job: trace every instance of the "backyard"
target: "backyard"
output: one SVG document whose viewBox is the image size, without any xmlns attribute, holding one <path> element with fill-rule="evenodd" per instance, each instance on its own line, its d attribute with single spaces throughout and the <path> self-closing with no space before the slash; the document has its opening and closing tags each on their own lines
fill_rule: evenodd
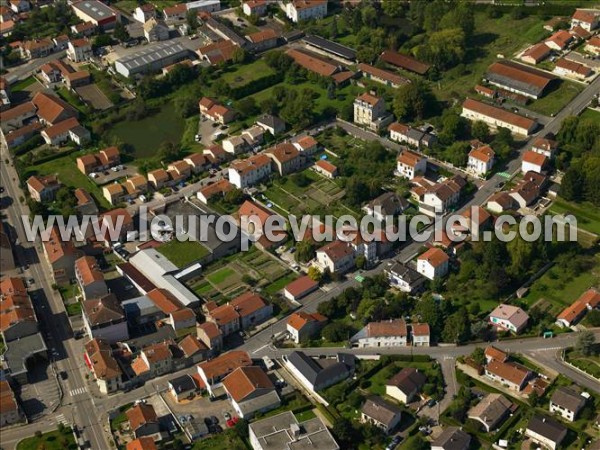
<svg viewBox="0 0 600 450">
<path fill-rule="evenodd" d="M 210 254 L 208 249 L 198 241 L 179 241 L 178 239 L 174 239 L 159 246 L 156 250 L 181 269 L 194 262 L 204 258 Z"/>
<path fill-rule="evenodd" d="M 565 360 L 572 364 L 581 370 L 598 379 L 600 379 L 600 354 L 590 355 L 586 356 L 572 349 L 565 351 Z M 600 345 L 596 344 L 596 348 L 600 351 Z"/>
<path fill-rule="evenodd" d="M 274 69 L 267 65 L 263 59 L 259 59 L 251 63 L 239 66 L 234 69 L 226 70 L 222 72 L 220 79 L 224 80 L 231 88 L 236 88 L 247 84 L 258 79 L 271 75 L 275 73 Z"/>
<path fill-rule="evenodd" d="M 103 208 L 108 209 L 111 207 L 103 196 L 101 188 L 91 179 L 78 170 L 76 164 L 76 158 L 84 154 L 82 150 L 39 164 L 30 166 L 25 169 L 26 177 L 34 174 L 43 175 L 57 175 L 61 183 L 67 186 L 75 188 L 82 188 L 88 191 L 94 198 L 97 204 Z"/>
<path fill-rule="evenodd" d="M 582 91 L 584 87 L 580 84 L 568 81 L 560 81 L 556 88 L 545 95 L 541 98 L 535 101 L 526 107 L 532 111 L 540 113 L 547 116 L 554 115 L 557 113 Z"/>
<path fill-rule="evenodd" d="M 557 214 L 574 215 L 577 220 L 577 226 L 583 230 L 600 235 L 600 208 L 589 203 L 578 203 L 570 202 L 561 198 L 557 198 L 553 203 L 549 211 L 552 214 Z"/>
<path fill-rule="evenodd" d="M 245 450 L 247 447 L 234 430 L 228 430 L 218 435 L 200 440 L 195 442 L 191 450 Z"/>
<path fill-rule="evenodd" d="M 269 294 L 274 294 L 297 277 L 289 269 L 267 254 L 260 251 L 256 247 L 252 247 L 248 252 L 243 252 L 222 260 L 215 264 L 207 267 L 203 277 L 190 281 L 189 287 L 200 297 L 220 303 L 240 295 L 252 287 L 259 287 Z"/>
<path fill-rule="evenodd" d="M 530 308 L 535 304 L 553 314 L 558 314 L 561 310 L 570 305 L 585 291 L 590 287 L 600 282 L 600 273 L 597 268 L 600 267 L 600 259 L 599 254 L 589 258 L 580 257 L 584 267 L 580 270 L 567 270 L 559 258 L 556 265 L 549 270 L 540 278 L 533 283 L 528 293 L 520 300 Z"/>
<path fill-rule="evenodd" d="M 112 128 L 108 134 L 108 139 L 115 138 L 124 143 L 132 146 L 135 158 L 149 158 L 153 157 L 164 142 L 171 142 L 177 145 L 180 143 L 184 130 L 185 121 L 178 115 L 172 102 L 169 102 L 162 105 L 157 113 L 140 120 L 134 121 L 127 120 L 117 124 Z"/>
</svg>

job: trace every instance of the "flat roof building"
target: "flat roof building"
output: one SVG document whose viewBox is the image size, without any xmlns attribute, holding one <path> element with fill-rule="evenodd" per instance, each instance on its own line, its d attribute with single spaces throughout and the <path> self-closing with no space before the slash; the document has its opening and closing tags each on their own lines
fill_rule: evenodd
<svg viewBox="0 0 600 450">
<path fill-rule="evenodd" d="M 167 41 L 151 44 L 136 52 L 118 59 L 115 63 L 115 70 L 120 74 L 126 77 L 130 77 L 134 75 L 159 71 L 163 68 L 186 59 L 189 59 L 191 52 L 179 42 L 171 41 Z"/>
<path fill-rule="evenodd" d="M 353 49 L 315 35 L 307 35 L 303 40 L 309 47 L 318 52 L 325 53 L 329 56 L 332 56 L 347 61 L 356 61 L 356 51 Z"/>
<path fill-rule="evenodd" d="M 299 423 L 295 416 L 290 410 L 282 413 L 250 424 L 249 429 L 251 447 L 255 450 L 307 449 L 318 450 L 339 450 L 339 446 L 323 422 L 317 417 Z"/>
<path fill-rule="evenodd" d="M 104 3 L 97 0 L 84 0 L 82 1 L 74 2 L 71 6 L 76 16 L 83 21 L 93 23 L 95 26 L 100 27 L 106 30 L 114 27 L 117 21 L 120 21 L 120 14 L 115 10 Z"/>
</svg>

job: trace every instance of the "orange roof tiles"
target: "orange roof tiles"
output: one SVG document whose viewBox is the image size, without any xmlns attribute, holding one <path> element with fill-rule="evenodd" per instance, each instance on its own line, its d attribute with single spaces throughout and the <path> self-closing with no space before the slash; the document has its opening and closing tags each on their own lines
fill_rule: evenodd
<svg viewBox="0 0 600 450">
<path fill-rule="evenodd" d="M 463 103 L 462 107 L 486 116 L 491 117 L 496 119 L 527 130 L 533 127 L 536 121 L 511 112 L 501 108 L 495 107 L 491 105 L 471 99 L 466 99 Z"/>
<path fill-rule="evenodd" d="M 371 322 L 367 324 L 366 329 L 367 337 L 375 337 L 398 336 L 407 336 L 408 334 L 406 322 L 401 319 L 399 320 L 392 320 L 376 322 Z"/>
<path fill-rule="evenodd" d="M 493 346 L 487 346 L 484 352 L 485 356 L 491 360 L 497 360 L 495 361 L 505 362 L 508 358 L 508 354 L 505 352 Z"/>
<path fill-rule="evenodd" d="M 67 103 L 58 97 L 41 92 L 38 92 L 32 99 L 33 104 L 37 107 L 37 115 L 47 122 L 52 123 L 56 122 L 59 117 L 66 112 L 68 112 L 72 115 L 76 115 L 74 109 Z"/>
<path fill-rule="evenodd" d="M 299 65 L 310 71 L 326 77 L 331 76 L 336 73 L 338 69 L 337 66 L 301 51 L 293 49 L 291 49 L 286 52 Z"/>
<path fill-rule="evenodd" d="M 512 363 L 508 363 L 495 360 L 491 360 L 486 366 L 486 370 L 495 375 L 516 385 L 521 385 L 530 376 L 530 372 L 523 367 Z"/>
<path fill-rule="evenodd" d="M 275 388 L 272 382 L 264 371 L 259 366 L 249 366 L 245 367 L 240 367 L 236 369 L 223 380 L 223 384 L 229 394 L 233 400 L 239 403 L 258 390 L 274 390 Z"/>
<path fill-rule="evenodd" d="M 385 62 L 421 75 L 425 74 L 429 70 L 430 66 L 412 57 L 395 52 L 387 50 L 382 53 L 381 58 Z"/>
<path fill-rule="evenodd" d="M 546 162 L 547 158 L 545 155 L 535 152 L 530 150 L 530 151 L 525 152 L 523 155 L 523 162 L 533 164 L 538 166 L 543 167 Z"/>
<path fill-rule="evenodd" d="M 127 443 L 126 450 L 157 450 L 156 444 L 154 442 L 153 438 L 148 436 L 144 436 L 136 439 Z"/>
<path fill-rule="evenodd" d="M 104 280 L 104 276 L 95 258 L 91 256 L 83 256 L 75 261 L 75 269 L 83 285 L 86 286 L 94 282 Z"/>
<path fill-rule="evenodd" d="M 431 248 L 419 256 L 417 260 L 425 260 L 429 262 L 433 267 L 438 267 L 449 260 L 448 255 L 442 250 L 438 248 Z"/>
<path fill-rule="evenodd" d="M 155 423 L 159 420 L 153 406 L 148 404 L 140 403 L 127 410 L 126 413 L 127 418 L 130 424 L 131 430 L 135 431 L 141 426 L 148 423 Z"/>
<path fill-rule="evenodd" d="M 430 329 L 429 324 L 425 323 L 414 323 L 410 325 L 412 329 L 412 334 L 415 336 L 429 336 L 430 334 Z"/>
<path fill-rule="evenodd" d="M 484 145 L 486 146 L 476 148 L 472 150 L 469 154 L 469 156 L 486 163 L 493 159 L 495 155 L 495 153 L 489 145 Z"/>
<path fill-rule="evenodd" d="M 194 336 L 192 335 L 187 335 L 180 343 L 179 341 L 179 346 L 183 352 L 186 357 L 190 357 L 200 351 L 204 351 L 208 350 L 207 347 Z"/>
<path fill-rule="evenodd" d="M 401 85 L 410 83 L 411 81 L 401 76 L 386 70 L 380 69 L 376 67 L 361 62 L 358 66 L 359 70 L 365 73 L 397 85 Z"/>
<path fill-rule="evenodd" d="M 313 280 L 307 275 L 301 277 L 290 283 L 285 287 L 285 290 L 295 297 L 299 296 L 308 291 L 314 290 L 319 284 L 319 283 Z"/>
<path fill-rule="evenodd" d="M 315 164 L 317 166 L 321 169 L 331 174 L 335 173 L 337 171 L 337 167 L 334 165 L 326 161 L 322 160 L 318 160 Z"/>
<path fill-rule="evenodd" d="M 357 100 L 367 103 L 372 106 L 375 106 L 381 99 L 367 92 L 366 92 L 357 97 Z"/>
<path fill-rule="evenodd" d="M 419 162 L 425 158 L 420 155 L 415 153 L 408 150 L 403 150 L 401 154 L 398 156 L 397 161 L 410 167 L 416 167 Z"/>
<path fill-rule="evenodd" d="M 157 288 L 147 293 L 147 295 L 164 314 L 170 314 L 183 308 L 183 306 L 175 296 L 165 289 Z"/>
<path fill-rule="evenodd" d="M 230 351 L 223 354 L 212 360 L 204 362 L 197 366 L 203 371 L 208 380 L 217 379 L 223 377 L 239 367 L 252 365 L 252 361 L 247 352 L 241 351 Z"/>
</svg>

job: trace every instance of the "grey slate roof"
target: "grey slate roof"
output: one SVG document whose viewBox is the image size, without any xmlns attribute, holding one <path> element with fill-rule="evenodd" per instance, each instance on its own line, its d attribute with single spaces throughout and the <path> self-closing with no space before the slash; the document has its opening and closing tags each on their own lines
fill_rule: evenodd
<svg viewBox="0 0 600 450">
<path fill-rule="evenodd" d="M 442 433 L 432 444 L 432 448 L 435 447 L 443 448 L 445 450 L 464 450 L 468 449 L 471 440 L 471 436 L 458 427 L 447 427 Z"/>
<path fill-rule="evenodd" d="M 361 412 L 364 414 L 380 423 L 384 424 L 389 427 L 397 416 L 401 415 L 401 409 L 395 405 L 387 402 L 378 396 L 373 396 L 375 397 L 368 398 L 361 408 Z"/>
<path fill-rule="evenodd" d="M 348 47 L 342 45 L 338 43 L 325 39 L 319 36 L 313 35 L 307 35 L 303 40 L 310 45 L 326 51 L 334 55 L 350 60 L 356 60 L 356 51 Z"/>
<path fill-rule="evenodd" d="M 388 385 L 396 387 L 405 393 L 409 393 L 420 390 L 422 386 L 426 383 L 426 376 L 421 372 L 413 368 L 404 368 L 385 383 Z"/>
<path fill-rule="evenodd" d="M 332 379 L 344 374 L 349 375 L 352 369 L 347 364 L 342 361 L 346 360 L 346 355 L 338 354 L 338 360 L 334 362 L 321 365 L 314 359 L 301 352 L 295 351 L 288 356 L 288 360 L 309 382 L 315 386 L 327 384 L 327 380 Z M 352 364 L 354 363 L 352 354 L 348 360 L 352 359 Z M 340 356 L 343 359 L 340 362 Z"/>
<path fill-rule="evenodd" d="M 578 412 L 585 404 L 585 398 L 580 395 L 576 392 L 566 387 L 559 387 L 553 394 L 551 398 L 551 402 L 569 411 Z"/>
<path fill-rule="evenodd" d="M 410 206 L 408 202 L 405 198 L 398 195 L 393 192 L 386 192 L 373 200 L 369 202 L 367 206 L 372 209 L 379 207 L 381 208 L 381 214 L 386 215 L 393 215 L 403 211 Z"/>
<path fill-rule="evenodd" d="M 495 428 L 506 415 L 511 408 L 512 404 L 507 398 L 500 394 L 489 394 L 479 402 L 479 403 L 469 410 L 468 415 L 469 418 L 475 418 L 485 424 L 489 428 Z"/>
<path fill-rule="evenodd" d="M 415 270 L 400 262 L 396 261 L 386 271 L 402 279 L 406 282 L 412 285 L 412 284 L 417 282 L 424 278 Z"/>
<path fill-rule="evenodd" d="M 177 377 L 173 379 L 169 380 L 169 383 L 175 391 L 177 393 L 185 392 L 196 389 L 196 385 L 193 379 L 190 375 L 182 375 L 184 376 Z"/>
<path fill-rule="evenodd" d="M 526 429 L 534 432 L 556 443 L 560 443 L 563 440 L 567 433 L 567 429 L 558 422 L 550 418 L 536 414 L 529 422 Z"/>
</svg>

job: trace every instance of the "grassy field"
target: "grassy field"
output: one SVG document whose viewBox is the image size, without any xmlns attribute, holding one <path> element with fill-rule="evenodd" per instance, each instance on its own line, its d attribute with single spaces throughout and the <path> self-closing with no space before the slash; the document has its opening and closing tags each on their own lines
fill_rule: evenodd
<svg viewBox="0 0 600 450">
<path fill-rule="evenodd" d="M 161 245 L 157 249 L 157 251 L 162 254 L 178 267 L 181 268 L 185 267 L 193 262 L 203 258 L 210 254 L 208 249 L 198 241 L 181 241 L 174 239 L 169 242 Z"/>
<path fill-rule="evenodd" d="M 600 283 L 600 274 L 596 271 L 592 270 L 580 272 L 576 277 L 572 277 L 564 273 L 559 266 L 554 266 L 539 279 L 534 282 L 526 296 L 522 300 L 530 307 L 539 302 L 538 306 L 545 308 L 549 308 L 550 312 L 558 314 L 564 308 L 570 305 L 585 291 L 591 286 Z M 600 261 L 598 256 L 595 256 L 596 267 L 600 267 Z"/>
<path fill-rule="evenodd" d="M 83 102 L 81 100 L 78 96 L 69 90 L 65 87 L 61 87 L 58 91 L 59 96 L 76 109 L 80 112 L 84 114 L 89 114 L 89 107 Z"/>
<path fill-rule="evenodd" d="M 136 0 L 120 0 L 112 4 L 117 8 L 128 13 L 132 13 L 138 5 L 140 3 Z M 168 0 L 154 0 L 151 2 L 157 9 L 161 10 L 168 6 L 172 6 L 174 1 Z"/>
<path fill-rule="evenodd" d="M 103 197 L 101 188 L 88 177 L 78 170 L 76 166 L 76 158 L 84 153 L 82 152 L 77 152 L 41 164 L 28 167 L 27 171 L 34 171 L 40 175 L 47 175 L 56 174 L 61 182 L 65 185 L 75 188 L 79 187 L 88 191 L 94 198 L 97 204 L 101 207 L 107 209 L 111 207 L 105 198 Z"/>
<path fill-rule="evenodd" d="M 585 356 L 574 350 L 570 350 L 565 355 L 567 361 L 580 369 L 597 378 L 600 379 L 600 357 L 597 353 L 596 355 Z"/>
<path fill-rule="evenodd" d="M 265 287 L 264 291 L 269 294 L 274 295 L 275 294 L 297 278 L 296 274 L 292 272 L 282 277 Z"/>
<path fill-rule="evenodd" d="M 176 144 L 180 144 L 184 129 L 184 121 L 175 111 L 174 105 L 170 102 L 161 106 L 159 112 L 153 115 L 138 121 L 125 121 L 115 125 L 109 133 L 109 137 L 115 137 L 124 143 L 130 144 L 133 148 L 135 158 L 149 158 L 154 156 L 162 143 L 170 141 Z"/>
<path fill-rule="evenodd" d="M 396 361 L 384 367 L 369 378 L 370 385 L 368 389 L 372 394 L 384 396 L 385 394 L 385 384 L 388 380 L 402 369 L 404 368 L 411 367 L 419 370 L 428 375 L 435 376 L 439 372 L 439 368 L 434 366 L 431 362 L 414 362 Z"/>
<path fill-rule="evenodd" d="M 594 119 L 598 121 L 600 121 L 600 111 L 598 111 L 588 108 L 586 108 L 582 113 L 580 116 L 581 118 L 590 119 Z"/>
<path fill-rule="evenodd" d="M 16 446 L 17 450 L 74 450 L 78 449 L 70 428 L 66 428 L 62 434 L 57 430 L 42 434 L 39 438 L 34 436 L 25 439 Z"/>
<path fill-rule="evenodd" d="M 488 66 L 496 60 L 500 54 L 508 58 L 528 45 L 536 42 L 549 33 L 543 29 L 544 20 L 538 16 L 530 16 L 520 20 L 514 20 L 508 13 L 497 19 L 490 18 L 484 11 L 476 11 L 475 16 L 475 31 L 470 44 L 473 49 L 466 63 L 444 73 L 440 82 L 433 85 L 434 92 L 439 99 L 446 100 L 457 97 L 461 98 L 472 94 L 473 86 L 479 83 Z"/>
<path fill-rule="evenodd" d="M 557 198 L 553 203 L 549 210 L 551 214 L 571 214 L 576 216 L 578 228 L 600 235 L 600 208 L 589 203 L 576 203 L 567 201 L 561 198 Z"/>
<path fill-rule="evenodd" d="M 568 81 L 561 81 L 559 86 L 557 88 L 540 99 L 527 106 L 527 109 L 549 116 L 557 113 L 582 91 L 584 87 L 580 84 Z"/>
<path fill-rule="evenodd" d="M 14 92 L 23 90 L 35 83 L 37 82 L 36 78 L 32 76 L 29 77 L 24 79 L 16 83 L 11 86 L 11 91 Z"/>
<path fill-rule="evenodd" d="M 255 80 L 274 74 L 275 72 L 263 59 L 259 59 L 251 63 L 234 68 L 236 70 L 226 71 L 219 77 L 224 80 L 232 88 L 236 88 L 247 84 Z"/>
</svg>

